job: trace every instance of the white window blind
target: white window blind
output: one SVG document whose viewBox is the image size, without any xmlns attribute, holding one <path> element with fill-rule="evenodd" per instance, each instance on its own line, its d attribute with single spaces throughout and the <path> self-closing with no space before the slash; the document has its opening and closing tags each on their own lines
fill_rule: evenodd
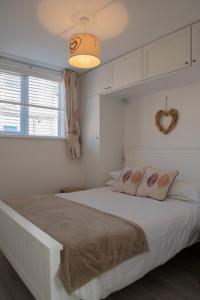
<svg viewBox="0 0 200 300">
<path fill-rule="evenodd" d="M 22 74 L 12 73 L 5 71 L 0 71 L 0 134 L 5 135 L 45 136 L 58 137 L 64 137 L 64 103 L 62 95 L 61 83 L 56 81 L 41 78 Z"/>
</svg>

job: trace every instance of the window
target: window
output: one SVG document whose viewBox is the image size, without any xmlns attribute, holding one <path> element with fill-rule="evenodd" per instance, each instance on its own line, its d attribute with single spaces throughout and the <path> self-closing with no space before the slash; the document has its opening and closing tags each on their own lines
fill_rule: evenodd
<svg viewBox="0 0 200 300">
<path fill-rule="evenodd" d="M 0 134 L 5 135 L 39 136 L 64 137 L 64 103 L 62 95 L 63 95 L 60 82 L 45 79 L 28 75 L 6 72 L 8 71 L 0 71 Z"/>
</svg>

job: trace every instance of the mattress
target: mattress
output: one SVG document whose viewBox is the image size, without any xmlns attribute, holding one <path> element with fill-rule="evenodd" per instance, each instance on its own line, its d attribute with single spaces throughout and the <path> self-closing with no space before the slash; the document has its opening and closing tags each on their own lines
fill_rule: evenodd
<svg viewBox="0 0 200 300">
<path fill-rule="evenodd" d="M 136 223 L 143 228 L 147 238 L 149 246 L 149 252 L 135 257 L 128 260 L 111 270 L 94 279 L 73 293 L 82 300 L 97 300 L 106 298 L 110 294 L 132 283 L 143 276 L 151 270 L 164 263 L 184 248 L 200 240 L 200 203 L 185 201 L 169 198 L 162 202 L 148 198 L 136 197 L 125 194 L 113 192 L 110 187 L 105 187 L 77 192 L 62 194 L 57 194 L 58 196 L 87 205 L 105 212 L 127 219 Z"/>
</svg>

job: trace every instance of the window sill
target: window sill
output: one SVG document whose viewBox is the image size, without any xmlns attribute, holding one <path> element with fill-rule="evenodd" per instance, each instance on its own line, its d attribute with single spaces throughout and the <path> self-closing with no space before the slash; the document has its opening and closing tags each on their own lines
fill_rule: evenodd
<svg viewBox="0 0 200 300">
<path fill-rule="evenodd" d="M 63 140 L 63 141 L 67 139 L 63 137 L 59 137 L 43 136 L 32 136 L 16 135 L 6 135 L 0 134 L 0 139 L 11 139 L 9 138 L 14 139 L 12 138 L 17 139 L 32 139 L 47 140 Z"/>
</svg>

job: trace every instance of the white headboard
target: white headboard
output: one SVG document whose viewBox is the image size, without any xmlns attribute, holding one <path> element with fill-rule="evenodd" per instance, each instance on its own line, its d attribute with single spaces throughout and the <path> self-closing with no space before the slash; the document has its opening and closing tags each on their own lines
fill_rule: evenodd
<svg viewBox="0 0 200 300">
<path fill-rule="evenodd" d="M 155 167 L 169 169 L 177 169 L 180 173 L 178 178 L 190 180 L 194 182 L 200 193 L 200 147 L 194 148 L 185 147 L 179 148 L 174 148 L 158 147 L 152 148 L 154 147 L 140 146 L 127 146 L 125 152 L 125 157 L 126 165 L 149 165 Z"/>
</svg>

